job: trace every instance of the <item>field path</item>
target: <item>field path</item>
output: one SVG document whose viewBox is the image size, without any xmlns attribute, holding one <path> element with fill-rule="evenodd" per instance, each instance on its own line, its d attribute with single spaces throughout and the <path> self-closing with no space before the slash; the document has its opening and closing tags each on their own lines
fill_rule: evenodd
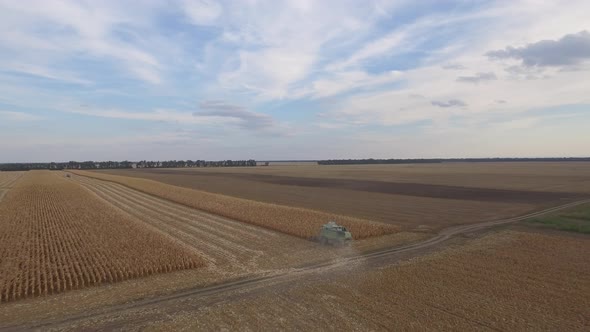
<svg viewBox="0 0 590 332">
<path fill-rule="evenodd" d="M 11 187 L 22 177 L 24 173 L 22 172 L 1 172 L 0 175 L 0 202 Z"/>
<path fill-rule="evenodd" d="M 171 237 L 175 240 L 197 252 L 207 260 L 209 268 L 225 276 L 234 276 L 264 271 L 281 265 L 285 258 L 295 252 L 303 252 L 316 249 L 316 245 L 307 241 L 259 227 L 211 214 L 131 189 L 119 184 L 71 174 L 71 179 L 107 202 L 144 222 L 155 229 Z"/>
<path fill-rule="evenodd" d="M 266 275 L 256 275 L 234 281 L 202 288 L 195 288 L 174 293 L 117 305 L 100 310 L 42 322 L 38 322 L 25 326 L 14 326 L 5 328 L 29 329 L 70 328 L 81 323 L 96 327 L 91 323 L 108 322 L 103 328 L 109 329 L 114 328 L 124 329 L 132 327 L 136 324 L 146 324 L 158 310 L 163 315 L 168 315 L 174 312 L 187 310 L 189 304 L 200 308 L 225 301 L 233 294 L 243 294 L 263 288 L 275 287 L 279 290 L 285 283 L 302 282 L 313 279 L 311 277 L 351 266 L 356 262 L 387 261 L 396 261 L 401 258 L 398 254 L 408 252 L 410 257 L 419 255 L 422 249 L 433 248 L 455 236 L 472 232 L 484 230 L 497 226 L 548 214 L 585 203 L 590 203 L 590 199 L 585 199 L 529 214 L 517 217 L 448 228 L 431 238 L 421 242 L 343 258 L 310 265 Z M 147 317 L 145 313 L 151 313 Z"/>
</svg>

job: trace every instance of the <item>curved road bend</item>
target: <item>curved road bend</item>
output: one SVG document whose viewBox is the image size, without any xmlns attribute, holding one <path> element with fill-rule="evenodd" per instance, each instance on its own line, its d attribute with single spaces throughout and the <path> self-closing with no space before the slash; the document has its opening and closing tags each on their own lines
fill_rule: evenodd
<svg viewBox="0 0 590 332">
<path fill-rule="evenodd" d="M 57 320 L 13 326 L 0 327 L 0 331 L 40 329 L 51 329 L 65 327 L 75 322 L 90 319 L 94 319 L 114 314 L 119 315 L 126 310 L 144 309 L 148 307 L 160 305 L 160 304 L 190 297 L 200 297 L 238 290 L 244 290 L 249 287 L 267 282 L 280 283 L 282 279 L 289 280 L 329 268 L 341 266 L 344 264 L 364 259 L 373 259 L 395 254 L 427 248 L 446 241 L 455 236 L 475 231 L 482 230 L 531 218 L 541 216 L 586 203 L 590 203 L 590 198 L 579 201 L 573 202 L 532 213 L 516 217 L 467 225 L 455 226 L 444 229 L 437 235 L 429 239 L 416 243 L 348 257 L 333 261 L 296 268 L 270 275 L 247 278 L 207 287 L 185 290 L 174 293 L 112 306 L 94 312 L 74 315 Z"/>
</svg>

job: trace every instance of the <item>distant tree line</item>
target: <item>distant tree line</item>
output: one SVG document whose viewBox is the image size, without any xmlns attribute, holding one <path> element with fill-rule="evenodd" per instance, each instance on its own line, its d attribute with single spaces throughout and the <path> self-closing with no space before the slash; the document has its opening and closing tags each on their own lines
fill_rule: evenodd
<svg viewBox="0 0 590 332">
<path fill-rule="evenodd" d="M 251 159 L 249 160 L 238 160 L 210 161 L 198 160 L 194 161 L 190 160 L 150 161 L 143 160 L 138 162 L 126 161 L 104 161 L 98 162 L 92 161 L 76 162 L 78 161 L 61 162 L 39 163 L 10 163 L 0 164 L 0 171 L 21 171 L 46 169 L 51 170 L 76 169 L 112 169 L 135 168 L 182 168 L 205 167 L 247 167 L 256 166 L 256 161 Z"/>
<path fill-rule="evenodd" d="M 135 166 L 137 168 L 184 168 L 207 167 L 249 167 L 256 166 L 257 162 L 252 159 L 248 160 L 236 160 L 212 161 L 198 160 L 194 161 L 190 160 L 182 160 L 178 161 L 174 160 L 168 161 L 147 161 L 145 160 L 137 162 Z"/>
<path fill-rule="evenodd" d="M 573 157 L 569 158 L 451 158 L 447 159 L 443 158 L 421 159 L 348 159 L 322 160 L 318 161 L 318 165 L 343 165 L 366 164 L 406 164 L 429 163 L 458 162 L 553 162 L 576 161 L 590 161 L 590 157 Z"/>
</svg>

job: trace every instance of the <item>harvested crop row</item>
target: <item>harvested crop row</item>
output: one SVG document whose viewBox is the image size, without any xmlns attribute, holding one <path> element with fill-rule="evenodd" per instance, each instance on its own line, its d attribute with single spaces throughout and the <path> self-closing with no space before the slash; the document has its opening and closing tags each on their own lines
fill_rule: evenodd
<svg viewBox="0 0 590 332">
<path fill-rule="evenodd" d="M 83 171 L 72 171 L 76 174 L 118 183 L 137 190 L 160 197 L 191 207 L 233 219 L 267 228 L 306 239 L 317 235 L 320 226 L 330 220 L 334 220 L 350 229 L 355 239 L 359 239 L 395 233 L 400 230 L 397 226 L 306 209 L 285 206 L 259 202 L 190 189 L 173 186 L 150 180 Z"/>
<path fill-rule="evenodd" d="M 14 185 L 14 184 L 23 174 L 23 172 L 0 172 L 0 189 L 5 188 L 3 189 L 9 188 Z"/>
<path fill-rule="evenodd" d="M 0 206 L 0 302 L 32 296 L 45 295 L 107 282 L 114 282 L 152 274 L 201 266 L 205 263 L 197 254 L 177 244 L 169 238 L 148 229 L 141 222 L 121 213 L 116 209 L 98 199 L 79 186 L 48 171 L 34 171 L 26 174 L 9 192 Z"/>
<path fill-rule="evenodd" d="M 272 269 L 307 263 L 311 257 L 320 257 L 324 259 L 340 257 L 338 250 L 328 250 L 308 241 L 246 223 L 233 220 L 192 208 L 132 189 L 120 184 L 79 176 L 74 176 L 70 178 L 114 206 L 194 249 L 208 262 L 206 269 L 232 279 L 244 273 L 256 273 Z"/>
<path fill-rule="evenodd" d="M 2 201 L 7 192 L 18 180 L 22 176 L 24 172 L 0 172 L 0 202 Z"/>
</svg>

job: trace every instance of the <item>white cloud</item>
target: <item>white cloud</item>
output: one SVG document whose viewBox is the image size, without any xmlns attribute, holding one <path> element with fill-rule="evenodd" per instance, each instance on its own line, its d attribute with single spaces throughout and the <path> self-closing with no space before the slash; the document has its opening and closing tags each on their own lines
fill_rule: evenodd
<svg viewBox="0 0 590 332">
<path fill-rule="evenodd" d="M 390 71 L 375 75 L 371 75 L 363 71 L 344 71 L 337 72 L 324 78 L 317 79 L 301 89 L 293 91 L 289 96 L 291 98 L 300 98 L 306 96 L 313 98 L 321 98 L 335 96 L 349 91 L 355 89 L 367 90 L 387 84 L 402 80 L 404 75 L 399 71 Z"/>
<path fill-rule="evenodd" d="M 432 34 L 436 34 L 438 29 L 456 24 L 480 19 L 501 14 L 497 11 L 493 10 L 486 10 L 468 14 L 450 15 L 434 15 L 425 17 L 414 22 L 400 27 L 363 45 L 360 49 L 353 53 L 344 60 L 332 63 L 325 69 L 330 70 L 340 70 L 352 67 L 356 68 L 364 62 L 372 59 L 411 51 L 421 42 L 431 37 Z"/>
<path fill-rule="evenodd" d="M 410 31 L 414 29 L 419 30 L 413 26 L 411 27 L 405 27 L 400 30 L 396 30 L 376 40 L 370 42 L 354 53 L 345 60 L 334 63 L 329 65 L 326 70 L 331 71 L 344 69 L 348 67 L 356 67 L 363 61 L 365 61 L 375 57 L 382 56 L 387 53 L 390 55 L 395 52 L 407 51 L 410 47 L 408 37 L 417 37 L 417 33 L 411 33 Z M 393 49 L 397 47 L 397 51 Z"/>
<path fill-rule="evenodd" d="M 3 70 L 7 72 L 12 72 L 23 73 L 31 75 L 48 79 L 72 83 L 86 85 L 92 84 L 91 80 L 84 79 L 73 73 L 62 71 L 57 70 L 53 70 L 45 66 L 41 66 L 32 64 L 27 64 L 15 62 L 11 63 L 9 62 L 5 62 L 0 65 L 0 70 Z"/>
<path fill-rule="evenodd" d="M 537 108 L 543 108 L 568 104 L 590 104 L 590 96 L 583 91 L 587 91 L 586 72 L 575 71 L 555 73 L 555 75 L 544 79 L 532 80 L 511 79 L 507 77 L 490 81 L 483 85 L 467 84 L 456 82 L 456 74 L 452 71 L 444 70 L 439 65 L 407 71 L 404 76 L 408 87 L 399 90 L 379 92 L 367 92 L 342 99 L 328 115 L 345 122 L 386 125 L 400 125 L 423 121 L 443 121 L 454 116 L 468 117 L 483 113 L 496 114 L 518 114 Z M 495 100 L 503 100 L 508 102 L 498 104 Z M 454 105 L 463 107 L 437 107 Z"/>
<path fill-rule="evenodd" d="M 366 91 L 343 98 L 326 114 L 342 122 L 384 125 L 401 125 L 424 121 L 444 123 L 453 117 L 469 118 L 483 114 L 512 114 L 515 118 L 521 113 L 534 109 L 570 104 L 590 104 L 590 96 L 586 92 L 588 84 L 587 71 L 563 71 L 546 69 L 539 73 L 507 71 L 503 63 L 489 60 L 485 55 L 489 50 L 502 49 L 510 45 L 532 44 L 550 38 L 556 40 L 569 33 L 583 30 L 587 22 L 578 12 L 583 7 L 590 7 L 587 3 L 578 2 L 576 6 L 559 6 L 555 5 L 530 6 L 526 3 L 507 6 L 499 3 L 488 12 L 480 14 L 494 20 L 486 20 L 486 29 L 473 31 L 464 37 L 474 41 L 469 49 L 460 47 L 440 58 L 434 58 L 427 64 L 402 72 L 404 86 L 386 91 Z M 547 33 L 547 21 L 562 22 L 571 29 L 563 34 Z M 362 56 L 352 56 L 346 65 L 357 65 L 366 55 L 377 56 L 388 49 L 376 47 L 374 52 L 358 51 Z M 440 102 L 445 105 L 452 100 L 460 100 L 467 107 L 436 107 Z M 491 16 L 512 10 L 519 15 Z M 526 29 L 514 30 L 522 21 L 526 22 Z M 473 83 L 485 81 L 485 84 L 465 84 L 465 80 Z M 449 63 L 453 64 L 453 70 L 447 70 Z M 425 98 L 415 98 L 418 94 Z M 564 31 L 561 25 L 557 30 Z M 460 39 L 454 43 L 463 43 Z M 505 103 L 496 103 L 502 99 Z M 428 135 L 427 131 L 420 134 Z M 453 21 L 452 17 L 446 21 Z"/>
<path fill-rule="evenodd" d="M 43 118 L 42 117 L 28 113 L 12 111 L 1 111 L 0 109 L 0 119 L 4 120 L 5 121 L 24 122 L 41 120 Z"/>
<path fill-rule="evenodd" d="M 231 131 L 237 128 L 255 132 L 256 134 L 289 135 L 289 129 L 286 124 L 275 121 L 272 116 L 250 111 L 242 107 L 225 103 L 221 101 L 206 101 L 199 104 L 199 111 L 181 111 L 165 109 L 158 109 L 151 111 L 145 111 L 141 112 L 118 109 L 103 109 L 94 107 L 82 106 L 75 106 L 71 103 L 60 106 L 58 109 L 64 112 L 104 118 L 145 121 L 169 123 L 185 126 L 201 126 L 210 128 L 215 127 L 221 128 L 222 131 Z"/>
<path fill-rule="evenodd" d="M 240 65 L 237 70 L 225 73 L 220 76 L 220 81 L 223 86 L 233 87 L 237 89 L 244 89 L 256 92 L 261 97 L 270 99 L 286 97 L 289 91 L 289 86 L 294 83 L 306 77 L 314 61 L 314 56 L 308 52 L 294 49 L 282 48 L 269 48 L 262 51 L 251 52 L 249 51 L 243 51 L 239 53 L 239 59 Z"/>
<path fill-rule="evenodd" d="M 3 1 L 0 4 L 0 27 L 3 31 L 0 35 L 0 41 L 7 52 L 7 59 L 0 56 L 1 60 L 18 58 L 29 67 L 31 62 L 43 59 L 44 68 L 37 66 L 34 71 L 42 74 L 55 72 L 51 62 L 64 63 L 81 56 L 101 58 L 105 57 L 116 62 L 120 68 L 138 78 L 151 83 L 159 83 L 161 66 L 157 59 L 147 50 L 139 48 L 137 44 L 123 41 L 115 36 L 116 30 L 130 25 L 140 29 L 153 13 L 151 5 L 146 2 L 139 6 L 109 1 L 102 2 L 98 5 L 76 1 L 29 1 L 25 2 Z"/>
<path fill-rule="evenodd" d="M 69 112 L 107 119 L 135 120 L 140 126 L 211 129 L 233 138 L 215 145 L 227 150 L 236 145 L 267 153 L 268 140 L 256 140 L 255 134 L 263 132 L 278 137 L 273 151 L 329 151 L 333 148 L 345 153 L 365 152 L 364 146 L 342 147 L 343 137 L 322 135 L 324 131 L 349 131 L 351 136 L 373 139 L 372 152 L 389 151 L 391 145 L 405 145 L 409 151 L 419 149 L 426 155 L 432 152 L 427 145 L 448 143 L 444 151 L 460 153 L 461 143 L 469 149 L 500 132 L 535 131 L 549 121 L 526 115 L 531 109 L 557 107 L 566 104 L 589 104 L 587 53 L 572 52 L 567 66 L 539 66 L 548 63 L 546 57 L 534 65 L 522 65 L 531 46 L 551 46 L 551 56 L 562 56 L 563 37 L 589 30 L 587 15 L 590 9 L 589 1 L 573 0 L 567 3 L 527 0 L 504 2 L 455 2 L 451 11 L 427 4 L 404 1 L 347 1 L 251 0 L 238 2 L 206 0 L 141 1 L 137 2 L 70 0 L 16 2 L 0 0 L 0 96 L 1 108 Z M 393 131 L 403 126 L 410 133 L 401 139 L 393 134 L 371 133 L 374 126 Z M 4 111 L 2 119 L 25 119 L 32 114 Z M 208 110 L 196 108 L 201 100 L 223 100 Z M 505 50 L 494 59 L 485 56 L 489 51 Z M 460 136 L 473 135 L 469 142 L 461 142 Z M 78 105 L 102 105 L 85 108 Z"/>
<path fill-rule="evenodd" d="M 223 9 L 221 5 L 217 2 L 213 0 L 182 0 L 181 3 L 183 9 L 190 20 L 192 24 L 201 25 L 210 25 L 214 24 L 221 14 Z"/>
<path fill-rule="evenodd" d="M 133 120 L 163 122 L 184 124 L 203 125 L 238 124 L 238 119 L 216 116 L 201 116 L 197 117 L 193 115 L 193 112 L 184 112 L 172 110 L 159 109 L 148 112 L 136 112 L 114 109 L 103 109 L 83 107 L 63 107 L 66 112 L 106 118 Z"/>
<path fill-rule="evenodd" d="M 227 16 L 223 19 L 228 23 L 222 26 L 224 30 L 221 41 L 234 43 L 237 47 L 235 55 L 228 60 L 225 70 L 218 75 L 221 88 L 247 92 L 266 100 L 290 98 L 300 86 L 303 80 L 308 79 L 314 72 L 328 43 L 342 43 L 350 39 L 351 32 L 359 35 L 368 29 L 377 10 L 360 4 L 329 1 L 313 2 L 289 1 L 284 3 L 265 1 L 255 1 L 228 9 Z M 366 17 L 360 18 L 358 13 L 363 13 Z"/>
</svg>

